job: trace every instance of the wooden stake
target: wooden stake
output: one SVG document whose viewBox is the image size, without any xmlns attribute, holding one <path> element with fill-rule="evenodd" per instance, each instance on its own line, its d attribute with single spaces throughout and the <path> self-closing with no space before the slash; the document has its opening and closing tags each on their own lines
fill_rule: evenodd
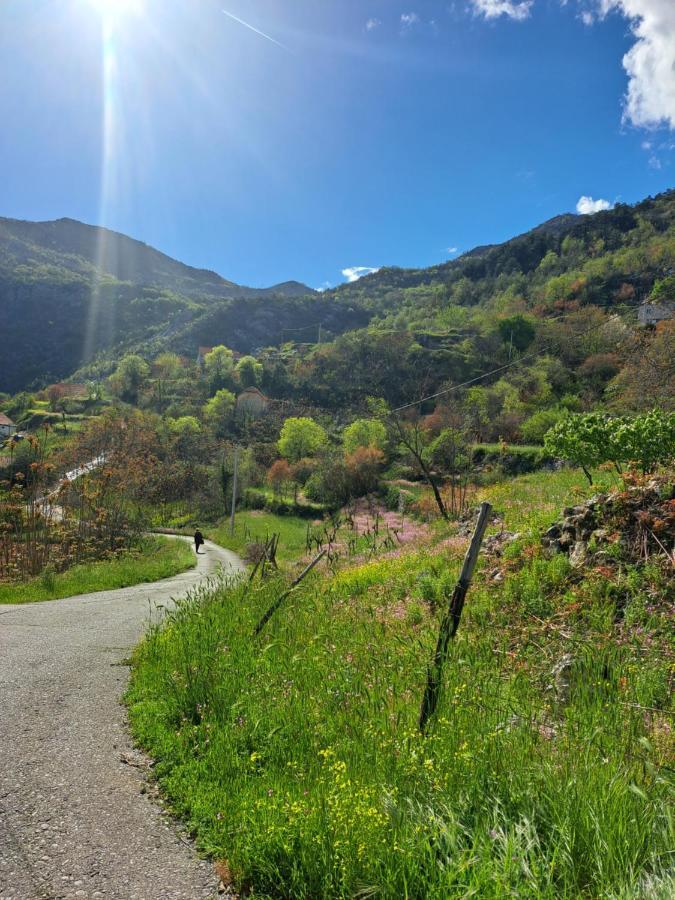
<svg viewBox="0 0 675 900">
<path fill-rule="evenodd" d="M 258 622 L 254 630 L 254 636 L 258 635 L 275 612 L 276 612 L 283 602 L 309 573 L 323 557 L 326 553 L 328 549 L 323 549 L 310 563 L 291 584 L 289 588 L 272 604 Z"/>
<path fill-rule="evenodd" d="M 474 571 L 492 507 L 489 503 L 485 502 L 481 504 L 477 523 L 469 546 L 467 550 L 460 575 L 441 623 L 433 660 L 428 670 L 427 682 L 421 706 L 419 721 L 419 729 L 424 732 L 430 718 L 434 715 L 438 701 L 442 680 L 443 668 L 447 655 L 449 643 L 454 637 L 458 629 L 465 600 Z"/>
<path fill-rule="evenodd" d="M 238 467 L 238 458 L 239 448 L 235 446 L 234 455 L 234 467 L 233 480 L 230 525 L 230 535 L 234 535 L 236 506 L 237 487 Z"/>
</svg>

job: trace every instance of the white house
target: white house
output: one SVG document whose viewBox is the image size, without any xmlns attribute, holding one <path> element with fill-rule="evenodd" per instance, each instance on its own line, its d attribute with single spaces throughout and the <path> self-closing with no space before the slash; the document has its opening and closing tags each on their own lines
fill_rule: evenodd
<svg viewBox="0 0 675 900">
<path fill-rule="evenodd" d="M 0 413 L 0 437 L 5 438 L 12 436 L 17 431 L 17 426 L 4 414 Z"/>
</svg>

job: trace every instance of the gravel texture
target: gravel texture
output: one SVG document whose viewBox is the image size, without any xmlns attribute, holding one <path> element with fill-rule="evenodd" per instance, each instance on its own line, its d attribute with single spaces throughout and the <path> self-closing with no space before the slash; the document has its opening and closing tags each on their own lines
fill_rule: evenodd
<svg viewBox="0 0 675 900">
<path fill-rule="evenodd" d="M 186 836 L 163 811 L 148 779 L 148 760 L 132 747 L 124 709 L 119 702 L 129 678 L 125 660 L 143 633 L 149 617 L 161 615 L 155 606 L 165 606 L 222 566 L 225 571 L 238 571 L 244 566 L 235 555 L 207 542 L 195 569 L 158 583 L 35 604 L 0 607 L 0 900 L 69 900 L 73 898 L 102 898 L 120 900 L 201 900 L 218 896 L 218 880 L 210 863 L 199 859 Z"/>
</svg>

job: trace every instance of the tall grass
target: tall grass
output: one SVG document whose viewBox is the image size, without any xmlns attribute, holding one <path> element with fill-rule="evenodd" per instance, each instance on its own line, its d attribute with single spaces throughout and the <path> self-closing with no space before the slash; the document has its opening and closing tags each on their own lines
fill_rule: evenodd
<svg viewBox="0 0 675 900">
<path fill-rule="evenodd" d="M 136 584 L 152 582 L 173 576 L 196 565 L 193 549 L 186 542 L 152 537 L 143 539 L 139 550 L 125 553 L 107 560 L 74 566 L 59 574 L 48 566 L 39 577 L 29 581 L 8 584 L 0 582 L 0 604 L 14 604 L 43 601 L 132 586 Z"/>
<path fill-rule="evenodd" d="M 625 897 L 666 895 L 673 842 L 669 748 L 663 716 L 636 708 L 643 696 L 638 666 L 650 666 L 655 684 L 667 690 L 668 667 L 611 638 L 602 591 L 585 596 L 598 615 L 579 619 L 579 631 L 573 642 L 554 635 L 545 647 L 534 623 L 553 622 L 556 604 L 564 605 L 572 584 L 568 568 L 557 561 L 549 571 L 536 554 L 509 576 L 502 591 L 477 584 L 446 668 L 446 681 L 437 721 L 425 739 L 415 726 L 437 624 L 428 596 L 454 577 L 460 565 L 438 573 L 438 560 L 418 551 L 403 558 L 374 562 L 332 576 L 311 576 L 271 621 L 259 640 L 251 638 L 255 621 L 281 589 L 283 582 L 203 590 L 178 607 L 138 650 L 128 700 L 134 733 L 158 760 L 156 772 L 175 809 L 188 820 L 202 848 L 226 861 L 236 886 L 253 888 L 256 897 L 294 898 Z M 591 625 L 600 636 L 586 641 Z"/>
</svg>

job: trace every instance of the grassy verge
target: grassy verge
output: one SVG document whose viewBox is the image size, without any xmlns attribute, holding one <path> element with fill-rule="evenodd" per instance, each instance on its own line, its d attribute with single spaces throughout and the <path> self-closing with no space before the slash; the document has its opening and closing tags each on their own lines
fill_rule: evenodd
<svg viewBox="0 0 675 900">
<path fill-rule="evenodd" d="M 672 849 L 672 734 L 669 715 L 668 574 L 654 566 L 627 568 L 615 586 L 594 571 L 581 580 L 564 557 L 545 559 L 537 542 L 522 539 L 505 552 L 503 583 L 489 582 L 482 562 L 450 655 L 437 722 L 424 739 L 415 728 L 428 662 L 433 649 L 442 600 L 457 575 L 464 547 L 417 549 L 329 574 L 313 574 L 271 620 L 259 640 L 252 639 L 253 624 L 281 590 L 282 582 L 203 593 L 171 614 L 137 651 L 128 702 L 134 733 L 157 760 L 156 773 L 175 810 L 187 819 L 202 848 L 225 862 L 235 885 L 261 898 L 484 898 L 670 897 L 674 884 L 667 870 Z M 491 490 L 491 499 L 504 510 L 507 529 L 526 528 L 551 519 L 569 499 L 570 473 L 547 473 L 545 483 L 534 475 Z"/>
<path fill-rule="evenodd" d="M 139 553 L 127 554 L 113 560 L 75 566 L 62 573 L 55 574 L 51 573 L 27 582 L 16 584 L 0 584 L 0 603 L 13 604 L 43 601 L 113 589 L 128 587 L 136 584 L 152 582 L 175 575 L 192 567 L 196 562 L 191 546 L 185 542 L 154 537 L 145 539 Z"/>
<path fill-rule="evenodd" d="M 275 533 L 280 534 L 278 557 L 279 562 L 292 562 L 304 555 L 306 547 L 306 539 L 308 520 L 292 516 L 282 516 L 264 511 L 245 511 L 236 513 L 234 535 L 230 534 L 229 520 L 224 520 L 216 526 L 204 528 L 205 536 L 216 543 L 243 556 L 248 544 L 263 540 Z"/>
</svg>

